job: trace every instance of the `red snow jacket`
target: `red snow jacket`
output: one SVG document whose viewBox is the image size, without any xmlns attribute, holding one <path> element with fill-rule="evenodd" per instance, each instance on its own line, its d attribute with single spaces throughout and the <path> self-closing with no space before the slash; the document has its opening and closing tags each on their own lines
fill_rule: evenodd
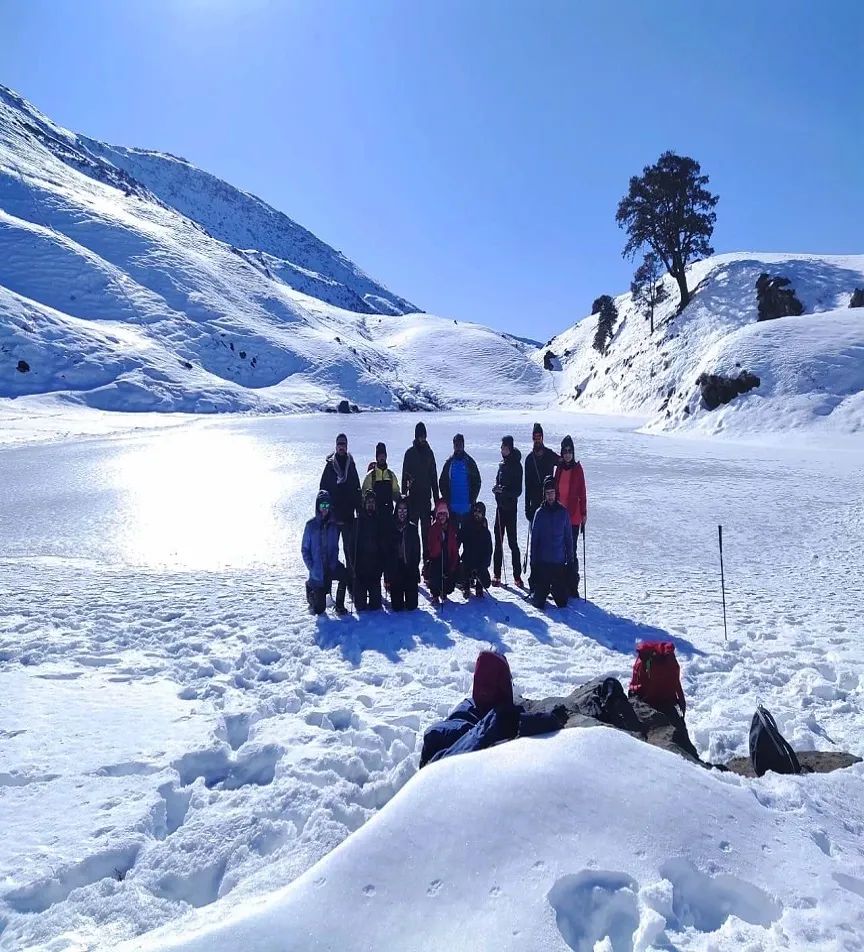
<svg viewBox="0 0 864 952">
<path fill-rule="evenodd" d="M 555 481 L 559 502 L 569 511 L 571 526 L 581 525 L 587 518 L 587 493 L 584 472 L 580 462 L 576 461 L 567 469 L 560 463 L 556 470 Z"/>
<path fill-rule="evenodd" d="M 445 575 L 451 575 L 457 571 L 459 564 L 459 542 L 456 528 L 449 519 L 449 508 L 446 502 L 441 498 L 435 508 L 435 517 L 427 531 L 429 560 L 433 561 L 442 559 L 442 549 L 446 535 Z M 436 516 L 441 510 L 448 513 L 448 521 L 447 526 L 443 533 Z"/>
</svg>

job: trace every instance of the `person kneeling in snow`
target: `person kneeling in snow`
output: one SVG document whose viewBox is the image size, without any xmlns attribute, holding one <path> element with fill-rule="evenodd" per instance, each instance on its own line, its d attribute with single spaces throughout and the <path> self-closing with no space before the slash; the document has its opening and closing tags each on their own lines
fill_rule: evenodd
<svg viewBox="0 0 864 952">
<path fill-rule="evenodd" d="M 574 540 L 569 513 L 558 501 L 554 477 L 548 475 L 543 483 L 544 501 L 534 516 L 531 537 L 531 559 L 534 597 L 533 604 L 538 608 L 544 607 L 550 591 L 558 607 L 566 607 L 571 585 Z"/>
<path fill-rule="evenodd" d="M 354 604 L 357 611 L 361 612 L 367 609 L 376 610 L 382 607 L 381 579 L 386 565 L 388 536 L 392 529 L 392 523 L 388 519 L 383 520 L 379 517 L 375 490 L 367 489 L 364 496 L 364 507 L 358 518 L 356 536 L 355 575 L 353 592 Z"/>
<path fill-rule="evenodd" d="M 486 518 L 486 508 L 484 502 L 478 501 L 474 503 L 471 517 L 463 522 L 459 535 L 462 546 L 461 571 L 462 588 L 464 596 L 468 599 L 472 586 L 477 597 L 482 597 L 485 589 L 489 588 L 491 581 L 489 568 L 493 552 L 492 538 Z"/>
<path fill-rule="evenodd" d="M 428 531 L 429 540 L 428 545 L 429 558 L 428 573 L 428 582 L 433 604 L 438 604 L 440 599 L 444 599 L 454 591 L 459 573 L 459 543 L 456 527 L 451 524 L 449 506 L 441 498 L 435 508 L 435 518 Z"/>
<path fill-rule="evenodd" d="M 567 715 L 563 709 L 554 713 L 527 714 L 522 706 L 514 703 L 512 678 L 508 662 L 503 655 L 490 651 L 482 651 L 476 660 L 471 698 L 465 700 L 451 712 L 447 720 L 434 725 L 425 731 L 419 767 L 455 754 L 481 750 L 518 736 L 529 736 L 557 731 L 566 723 Z"/>
<path fill-rule="evenodd" d="M 396 506 L 396 518 L 392 541 L 390 574 L 391 584 L 390 592 L 391 606 L 394 611 L 415 610 L 418 606 L 419 566 L 421 555 L 421 545 L 417 526 L 409 520 L 409 500 L 407 496 L 400 496 Z"/>
<path fill-rule="evenodd" d="M 348 572 L 345 566 L 339 562 L 339 528 L 331 516 L 331 497 L 329 491 L 323 490 L 316 495 L 316 515 L 306 523 L 302 543 L 302 556 L 310 576 L 306 583 L 306 595 L 311 610 L 318 616 L 326 610 L 326 597 L 331 590 L 333 580 L 341 582 L 337 593 L 336 612 L 343 615 L 347 611 L 344 605 L 344 584 L 348 579 Z"/>
</svg>

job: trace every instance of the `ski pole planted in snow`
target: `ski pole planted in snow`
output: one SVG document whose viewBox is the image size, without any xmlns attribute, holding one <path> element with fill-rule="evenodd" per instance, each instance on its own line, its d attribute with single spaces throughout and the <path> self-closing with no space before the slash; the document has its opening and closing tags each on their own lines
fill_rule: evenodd
<svg viewBox="0 0 864 952">
<path fill-rule="evenodd" d="M 723 559 L 723 536 L 722 525 L 718 525 L 718 529 L 721 575 L 721 586 L 723 610 L 724 632 L 724 641 L 728 640 L 726 613 L 725 590 L 725 581 Z"/>
<path fill-rule="evenodd" d="M 583 551 L 583 565 L 584 593 L 585 602 L 587 602 L 587 557 L 586 540 L 585 536 L 586 532 L 586 528 L 584 523 L 582 527 Z"/>
</svg>

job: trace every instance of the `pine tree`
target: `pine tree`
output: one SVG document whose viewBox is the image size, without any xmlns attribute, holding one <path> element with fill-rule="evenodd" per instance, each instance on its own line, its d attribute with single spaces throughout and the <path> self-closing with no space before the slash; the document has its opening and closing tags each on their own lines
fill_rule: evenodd
<svg viewBox="0 0 864 952">
<path fill-rule="evenodd" d="M 648 252 L 644 257 L 641 265 L 636 269 L 630 288 L 634 304 L 639 311 L 650 318 L 650 333 L 654 333 L 654 308 L 667 297 L 667 292 L 661 281 L 664 269 L 660 260 L 654 252 Z"/>
<path fill-rule="evenodd" d="M 605 354 L 613 332 L 615 322 L 618 316 L 618 312 L 613 299 L 608 295 L 603 295 L 594 300 L 592 307 L 592 312 L 598 315 L 597 329 L 592 346 L 601 353 Z"/>
<path fill-rule="evenodd" d="M 691 158 L 668 151 L 662 154 L 655 165 L 644 167 L 642 176 L 631 176 L 628 194 L 620 200 L 615 221 L 629 233 L 623 255 L 632 258 L 646 245 L 657 255 L 670 275 L 677 281 L 680 290 L 682 310 L 689 302 L 690 295 L 686 279 L 686 268 L 688 264 L 714 254 L 710 242 L 716 220 L 714 209 L 719 199 L 707 190 L 708 175 L 701 175 L 701 165 Z"/>
</svg>

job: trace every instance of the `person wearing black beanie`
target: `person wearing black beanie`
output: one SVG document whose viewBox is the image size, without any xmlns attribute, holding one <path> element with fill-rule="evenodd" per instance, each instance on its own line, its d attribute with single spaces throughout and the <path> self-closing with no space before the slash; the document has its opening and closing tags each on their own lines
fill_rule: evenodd
<svg viewBox="0 0 864 952">
<path fill-rule="evenodd" d="M 505 435 L 501 442 L 501 461 L 498 467 L 493 493 L 496 503 L 494 530 L 494 572 L 493 585 L 497 586 L 501 584 L 501 572 L 503 564 L 503 545 L 505 534 L 510 547 L 514 585 L 523 589 L 521 555 L 519 548 L 517 525 L 518 503 L 523 491 L 523 472 L 521 452 L 514 445 L 514 441 L 512 435 Z"/>
<path fill-rule="evenodd" d="M 426 570 L 426 564 L 428 560 L 428 528 L 431 524 L 433 507 L 439 501 L 438 473 L 434 453 L 427 441 L 427 431 L 424 423 L 420 420 L 415 427 L 415 439 L 404 455 L 402 471 L 402 487 L 409 500 L 409 520 L 417 524 L 422 542 L 423 555 L 424 577 L 428 574 Z"/>
<path fill-rule="evenodd" d="M 575 459 L 575 450 L 572 436 L 566 435 L 561 443 L 561 461 L 556 470 L 555 483 L 559 500 L 570 516 L 574 547 L 574 557 L 571 566 L 571 596 L 578 597 L 580 580 L 578 556 L 578 538 L 585 525 L 587 518 L 587 493 L 584 472 L 581 463 Z"/>
<path fill-rule="evenodd" d="M 559 457 L 551 448 L 545 447 L 543 429 L 540 423 L 535 423 L 532 432 L 533 449 L 526 458 L 524 466 L 525 500 L 525 514 L 529 524 L 533 522 L 534 515 L 543 502 L 543 484 L 546 477 L 552 476 L 559 461 Z M 529 575 L 529 589 L 533 590 L 531 578 Z"/>
<path fill-rule="evenodd" d="M 399 483 L 395 474 L 389 468 L 387 462 L 387 450 L 384 442 L 378 442 L 376 446 L 376 461 L 370 462 L 362 487 L 364 495 L 370 489 L 374 491 L 377 502 L 377 512 L 379 517 L 392 519 L 395 501 L 400 493 Z"/>
</svg>

